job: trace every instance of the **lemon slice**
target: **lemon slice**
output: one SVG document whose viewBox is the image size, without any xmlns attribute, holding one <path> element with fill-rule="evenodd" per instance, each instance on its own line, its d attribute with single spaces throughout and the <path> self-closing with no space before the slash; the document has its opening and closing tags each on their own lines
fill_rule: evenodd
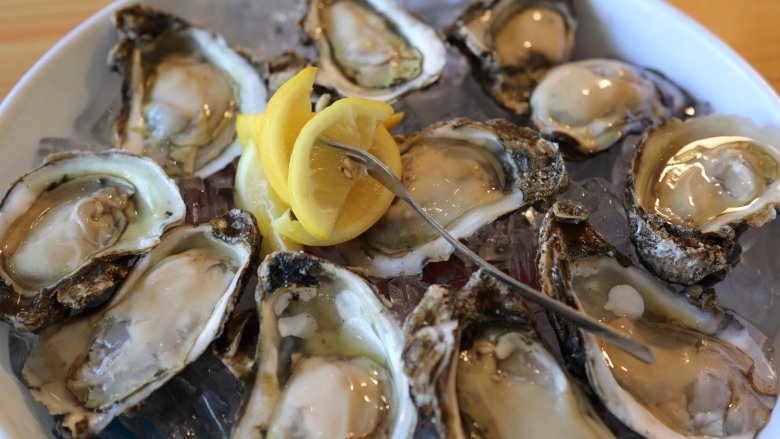
<svg viewBox="0 0 780 439">
<path fill-rule="evenodd" d="M 280 217 L 287 208 L 284 202 L 275 194 L 266 177 L 257 152 L 256 140 L 262 137 L 264 119 L 262 115 L 239 115 L 236 122 L 237 134 L 244 148 L 243 152 L 237 167 L 235 182 L 235 200 L 237 207 L 252 213 L 255 217 L 262 236 L 261 257 L 275 251 L 284 250 L 298 251 L 303 247 L 299 244 L 275 232 L 271 225 L 272 219 Z"/>
<path fill-rule="evenodd" d="M 399 176 L 401 168 L 400 154 L 394 140 L 382 123 L 393 113 L 392 107 L 387 104 L 360 98 L 345 98 L 319 112 L 306 124 L 296 140 L 291 157 L 288 182 L 290 191 L 292 212 L 302 228 L 314 239 L 323 242 L 335 241 L 334 231 L 338 229 L 339 240 L 346 236 L 355 236 L 368 228 L 386 211 L 393 199 L 393 195 L 372 178 L 366 176 L 364 169 L 351 161 L 341 152 L 320 143 L 319 139 L 327 139 L 351 145 L 372 152 Z"/>
<path fill-rule="evenodd" d="M 313 67 L 307 67 L 285 82 L 271 98 L 267 105 L 265 115 L 265 128 L 263 132 L 263 141 L 258 145 L 263 169 L 270 184 L 276 193 L 286 204 L 290 205 L 290 198 L 288 186 L 288 172 L 291 153 L 297 137 L 303 127 L 313 116 L 310 97 L 313 87 L 317 70 Z"/>
</svg>

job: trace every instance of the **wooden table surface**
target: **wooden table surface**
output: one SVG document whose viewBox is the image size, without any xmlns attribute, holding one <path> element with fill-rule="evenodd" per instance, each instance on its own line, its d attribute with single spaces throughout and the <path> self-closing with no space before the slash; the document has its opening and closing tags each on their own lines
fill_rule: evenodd
<svg viewBox="0 0 780 439">
<path fill-rule="evenodd" d="M 4 98 L 19 79 L 49 48 L 76 26 L 101 8 L 110 3 L 110 0 L 0 0 L 0 99 Z M 780 92 L 780 0 L 667 0 L 671 3 L 705 25 L 743 56 Z"/>
</svg>

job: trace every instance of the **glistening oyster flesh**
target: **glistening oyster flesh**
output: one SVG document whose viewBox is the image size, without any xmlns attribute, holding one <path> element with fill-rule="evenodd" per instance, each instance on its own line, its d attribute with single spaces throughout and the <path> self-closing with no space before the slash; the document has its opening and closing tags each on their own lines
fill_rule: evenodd
<svg viewBox="0 0 780 439">
<path fill-rule="evenodd" d="M 613 437 L 584 395 L 548 351 L 533 328 L 529 312 L 520 299 L 484 272 L 476 272 L 462 290 L 457 293 L 436 285 L 430 288 L 404 324 L 405 339 L 404 356 L 405 369 L 410 378 L 413 397 L 422 412 L 431 417 L 440 436 L 446 438 L 498 438 L 515 437 L 520 431 L 525 438 L 569 437 L 590 438 Z"/>
<path fill-rule="evenodd" d="M 536 203 L 545 203 L 568 186 L 569 178 L 556 144 L 544 140 L 533 130 L 520 127 L 500 118 L 481 123 L 462 118 L 432 125 L 406 139 L 401 146 L 403 166 L 403 183 L 418 203 L 456 238 L 465 238 L 503 215 Z M 342 246 L 340 250 L 350 264 L 364 268 L 369 275 L 385 277 L 419 273 L 426 262 L 446 260 L 454 249 L 402 200 L 396 199 L 384 216 L 358 239 Z"/>
<path fill-rule="evenodd" d="M 433 28 L 392 0 L 307 0 L 308 12 L 303 22 L 306 34 L 315 42 L 319 55 L 317 84 L 337 90 L 342 96 L 356 96 L 385 101 L 391 101 L 403 94 L 429 85 L 438 80 L 446 63 L 446 49 L 444 43 Z"/>
<path fill-rule="evenodd" d="M 409 438 L 414 430 L 416 414 L 409 395 L 408 383 L 401 366 L 402 333 L 396 318 L 366 280 L 348 270 L 304 253 L 281 252 L 269 255 L 260 267 L 256 296 L 261 325 L 254 375 L 250 379 L 233 433 L 234 438 L 273 437 L 350 437 Z"/>
<path fill-rule="evenodd" d="M 475 75 L 489 94 L 500 104 L 519 115 L 526 114 L 531 93 L 549 68 L 569 60 L 572 50 L 576 25 L 572 0 L 478 0 L 471 2 L 447 31 L 448 37 L 469 56 L 476 71 Z"/>
<path fill-rule="evenodd" d="M 220 36 L 212 32 L 193 26 L 178 18 L 144 6 L 137 5 L 118 10 L 114 19 L 121 38 L 109 55 L 109 65 L 123 76 L 122 96 L 123 106 L 115 125 L 115 145 L 120 148 L 152 157 L 171 175 L 195 175 L 205 177 L 221 169 L 241 153 L 241 146 L 235 134 L 235 117 L 241 113 L 255 114 L 264 111 L 266 100 L 265 86 L 254 66 L 242 55 L 230 48 Z"/>
<path fill-rule="evenodd" d="M 695 112 L 692 100 L 686 92 L 655 71 L 634 66 L 620 61 L 605 59 L 590 59 L 558 65 L 549 71 L 531 95 L 532 121 L 540 132 L 561 144 L 562 151 L 569 158 L 583 158 L 607 149 L 629 134 L 640 132 L 646 128 L 673 117 L 692 116 Z"/>
<path fill-rule="evenodd" d="M 71 310 L 80 310 L 102 298 L 102 294 L 116 284 L 128 271 L 128 257 L 147 252 L 159 242 L 159 237 L 167 228 L 182 221 L 185 213 L 185 207 L 177 187 L 159 166 L 149 159 L 118 151 L 109 151 L 103 153 L 71 152 L 48 156 L 44 164 L 18 179 L 6 193 L 0 206 L 0 318 L 19 331 L 33 331 L 67 316 Z"/>
<path fill-rule="evenodd" d="M 624 204 L 629 218 L 631 237 L 644 264 L 658 276 L 673 282 L 688 284 L 722 278 L 737 262 L 742 251 L 737 240 L 745 225 L 760 226 L 775 217 L 780 200 L 780 129 L 758 126 L 743 117 L 713 115 L 685 121 L 672 120 L 646 133 L 635 153 L 625 193 Z"/>
<path fill-rule="evenodd" d="M 220 333 L 224 322 L 257 263 L 258 237 L 254 220 L 248 213 L 235 210 L 208 223 L 196 226 L 186 225 L 172 229 L 164 235 L 160 245 L 140 260 L 107 307 L 47 328 L 26 361 L 23 373 L 34 397 L 54 415 L 63 415 L 62 429 L 68 437 L 90 437 L 98 433 L 115 417 L 134 407 L 199 356 Z"/>
<path fill-rule="evenodd" d="M 686 290 L 684 294 L 677 294 L 635 266 L 591 228 L 582 212 L 556 205 L 545 217 L 540 235 L 539 270 L 542 291 L 578 309 L 650 347 L 657 359 L 653 365 L 644 364 L 617 348 L 553 316 L 552 321 L 564 349 L 564 358 L 573 375 L 580 379 L 618 420 L 641 436 L 671 438 L 694 437 L 753 437 L 767 424 L 777 396 L 777 375 L 762 350 L 763 337 L 736 315 L 717 306 L 714 294 L 699 288 Z"/>
</svg>

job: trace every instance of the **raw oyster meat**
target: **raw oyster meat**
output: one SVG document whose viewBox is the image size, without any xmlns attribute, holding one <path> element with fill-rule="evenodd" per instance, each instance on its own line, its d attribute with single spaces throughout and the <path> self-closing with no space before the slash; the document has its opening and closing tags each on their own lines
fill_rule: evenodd
<svg viewBox="0 0 780 439">
<path fill-rule="evenodd" d="M 98 433 L 116 416 L 131 409 L 202 354 L 221 331 L 223 324 L 257 263 L 258 236 L 254 219 L 245 212 L 234 210 L 208 224 L 179 226 L 167 232 L 158 246 L 139 261 L 107 307 L 52 326 L 42 333 L 39 345 L 29 354 L 23 373 L 34 397 L 54 415 L 63 415 L 62 430 L 67 436 L 75 438 L 90 437 Z"/>
<path fill-rule="evenodd" d="M 481 123 L 462 118 L 432 125 L 406 139 L 401 146 L 403 166 L 403 183 L 418 203 L 456 238 L 465 238 L 503 215 L 536 203 L 545 203 L 568 186 L 569 178 L 556 144 L 542 139 L 534 130 L 520 127 L 500 118 Z M 446 260 L 455 250 L 402 200 L 396 199 L 384 216 L 358 239 L 342 246 L 341 250 L 349 264 L 363 268 L 370 275 L 382 277 L 419 273 L 427 262 Z"/>
<path fill-rule="evenodd" d="M 462 291 L 455 292 L 436 285 L 430 287 L 420 303 L 410 315 L 404 325 L 406 341 L 404 352 L 405 369 L 410 378 L 414 400 L 424 414 L 431 417 L 441 438 L 501 438 L 516 437 L 520 431 L 524 438 L 572 437 L 585 438 L 604 438 L 613 437 L 585 396 L 548 351 L 534 329 L 528 311 L 522 301 L 488 275 L 480 271 L 473 275 Z"/>
<path fill-rule="evenodd" d="M 498 103 L 519 115 L 526 114 L 531 93 L 549 68 L 570 60 L 576 26 L 573 1 L 569 0 L 476 0 L 471 2 L 447 31 L 448 37 L 470 57 L 476 76 L 486 90 Z"/>
<path fill-rule="evenodd" d="M 747 119 L 733 116 L 714 115 L 685 121 L 673 120 L 647 133 L 635 153 L 626 189 L 624 203 L 628 215 L 632 239 L 644 264 L 658 276 L 673 282 L 688 284 L 721 278 L 737 263 L 741 252 L 737 239 L 746 226 L 759 226 L 776 217 L 776 207 L 780 202 L 780 129 L 757 126 Z"/>
<path fill-rule="evenodd" d="M 352 272 L 304 253 L 281 252 L 269 255 L 260 267 L 256 296 L 261 325 L 254 374 L 250 379 L 232 436 L 236 438 L 277 437 L 348 437 L 409 438 L 414 430 L 416 415 L 401 362 L 402 336 L 400 326 L 395 317 L 366 280 Z"/>
<path fill-rule="evenodd" d="M 308 11 L 303 23 L 308 37 L 315 42 L 319 54 L 317 84 L 333 89 L 343 96 L 356 96 L 389 102 L 403 94 L 432 84 L 440 77 L 446 61 L 446 48 L 438 33 L 420 18 L 413 15 L 392 0 L 307 0 Z"/>
<path fill-rule="evenodd" d="M 123 76 L 122 96 L 123 107 L 116 121 L 114 142 L 117 147 L 151 157 L 174 176 L 187 175 L 207 176 L 221 169 L 241 153 L 241 145 L 235 134 L 235 121 L 237 114 L 246 113 L 250 114 L 263 113 L 266 101 L 265 86 L 257 71 L 247 58 L 230 48 L 218 34 L 191 25 L 178 18 L 144 6 L 137 5 L 118 10 L 114 19 L 121 38 L 109 55 L 109 66 Z"/>
<path fill-rule="evenodd" d="M 640 435 L 660 438 L 693 437 L 754 437 L 767 423 L 777 398 L 777 375 L 762 350 L 765 340 L 757 331 L 733 313 L 717 306 L 717 296 L 702 288 L 689 288 L 680 295 L 635 266 L 592 229 L 586 220 L 586 214 L 570 206 L 552 209 L 545 218 L 540 235 L 539 270 L 542 291 L 568 304 L 649 346 L 657 358 L 654 364 L 648 366 L 615 347 L 555 317 L 550 316 L 561 340 L 565 360 L 573 374 L 584 382 L 615 418 Z"/>
<path fill-rule="evenodd" d="M 6 193 L 0 205 L 0 318 L 18 331 L 35 331 L 93 303 L 127 274 L 130 257 L 147 252 L 159 242 L 159 238 L 166 229 L 182 221 L 185 213 L 185 207 L 175 183 L 151 160 L 120 151 L 108 151 L 103 153 L 71 152 L 49 156 L 44 164 L 17 180 Z"/>
<path fill-rule="evenodd" d="M 548 71 L 531 96 L 532 118 L 534 124 L 541 133 L 560 143 L 567 158 L 583 158 L 607 149 L 629 134 L 641 132 L 648 127 L 662 122 L 672 117 L 692 116 L 696 112 L 691 98 L 686 92 L 658 73 L 648 69 L 643 69 L 620 61 L 605 59 L 589 59 L 560 65 Z"/>
</svg>

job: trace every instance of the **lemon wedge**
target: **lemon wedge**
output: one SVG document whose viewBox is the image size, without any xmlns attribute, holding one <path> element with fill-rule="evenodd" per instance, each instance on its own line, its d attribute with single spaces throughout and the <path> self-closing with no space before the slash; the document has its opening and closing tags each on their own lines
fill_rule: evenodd
<svg viewBox="0 0 780 439">
<path fill-rule="evenodd" d="M 236 122 L 237 134 L 244 148 L 243 152 L 237 167 L 235 181 L 235 198 L 236 206 L 253 214 L 263 237 L 261 249 L 261 257 L 276 251 L 285 250 L 296 251 L 302 248 L 301 244 L 285 237 L 274 231 L 271 225 L 273 219 L 281 217 L 287 208 L 286 204 L 279 198 L 271 187 L 262 167 L 257 150 L 256 140 L 262 137 L 264 119 L 262 115 L 239 115 Z"/>
<path fill-rule="evenodd" d="M 306 67 L 282 85 L 276 93 L 272 96 L 267 105 L 265 115 L 265 126 L 262 134 L 264 139 L 258 145 L 263 169 L 271 186 L 276 193 L 286 204 L 290 205 L 290 196 L 288 186 L 288 172 L 291 154 L 297 137 L 303 127 L 313 116 L 310 96 L 314 83 L 317 69 L 313 67 Z"/>
<path fill-rule="evenodd" d="M 276 229 L 299 242 L 313 242 L 301 236 L 298 230 L 303 229 L 316 242 L 344 241 L 360 234 L 377 221 L 390 205 L 394 196 L 372 178 L 367 176 L 364 168 L 346 157 L 343 153 L 321 143 L 322 138 L 347 144 L 369 151 L 385 163 L 396 175 L 400 175 L 401 161 L 397 144 L 383 123 L 393 112 L 392 106 L 384 103 L 361 98 L 344 98 L 318 113 L 304 126 L 295 142 L 291 156 L 288 180 L 292 211 L 301 229 L 293 229 L 293 217 L 282 218 Z"/>
</svg>

